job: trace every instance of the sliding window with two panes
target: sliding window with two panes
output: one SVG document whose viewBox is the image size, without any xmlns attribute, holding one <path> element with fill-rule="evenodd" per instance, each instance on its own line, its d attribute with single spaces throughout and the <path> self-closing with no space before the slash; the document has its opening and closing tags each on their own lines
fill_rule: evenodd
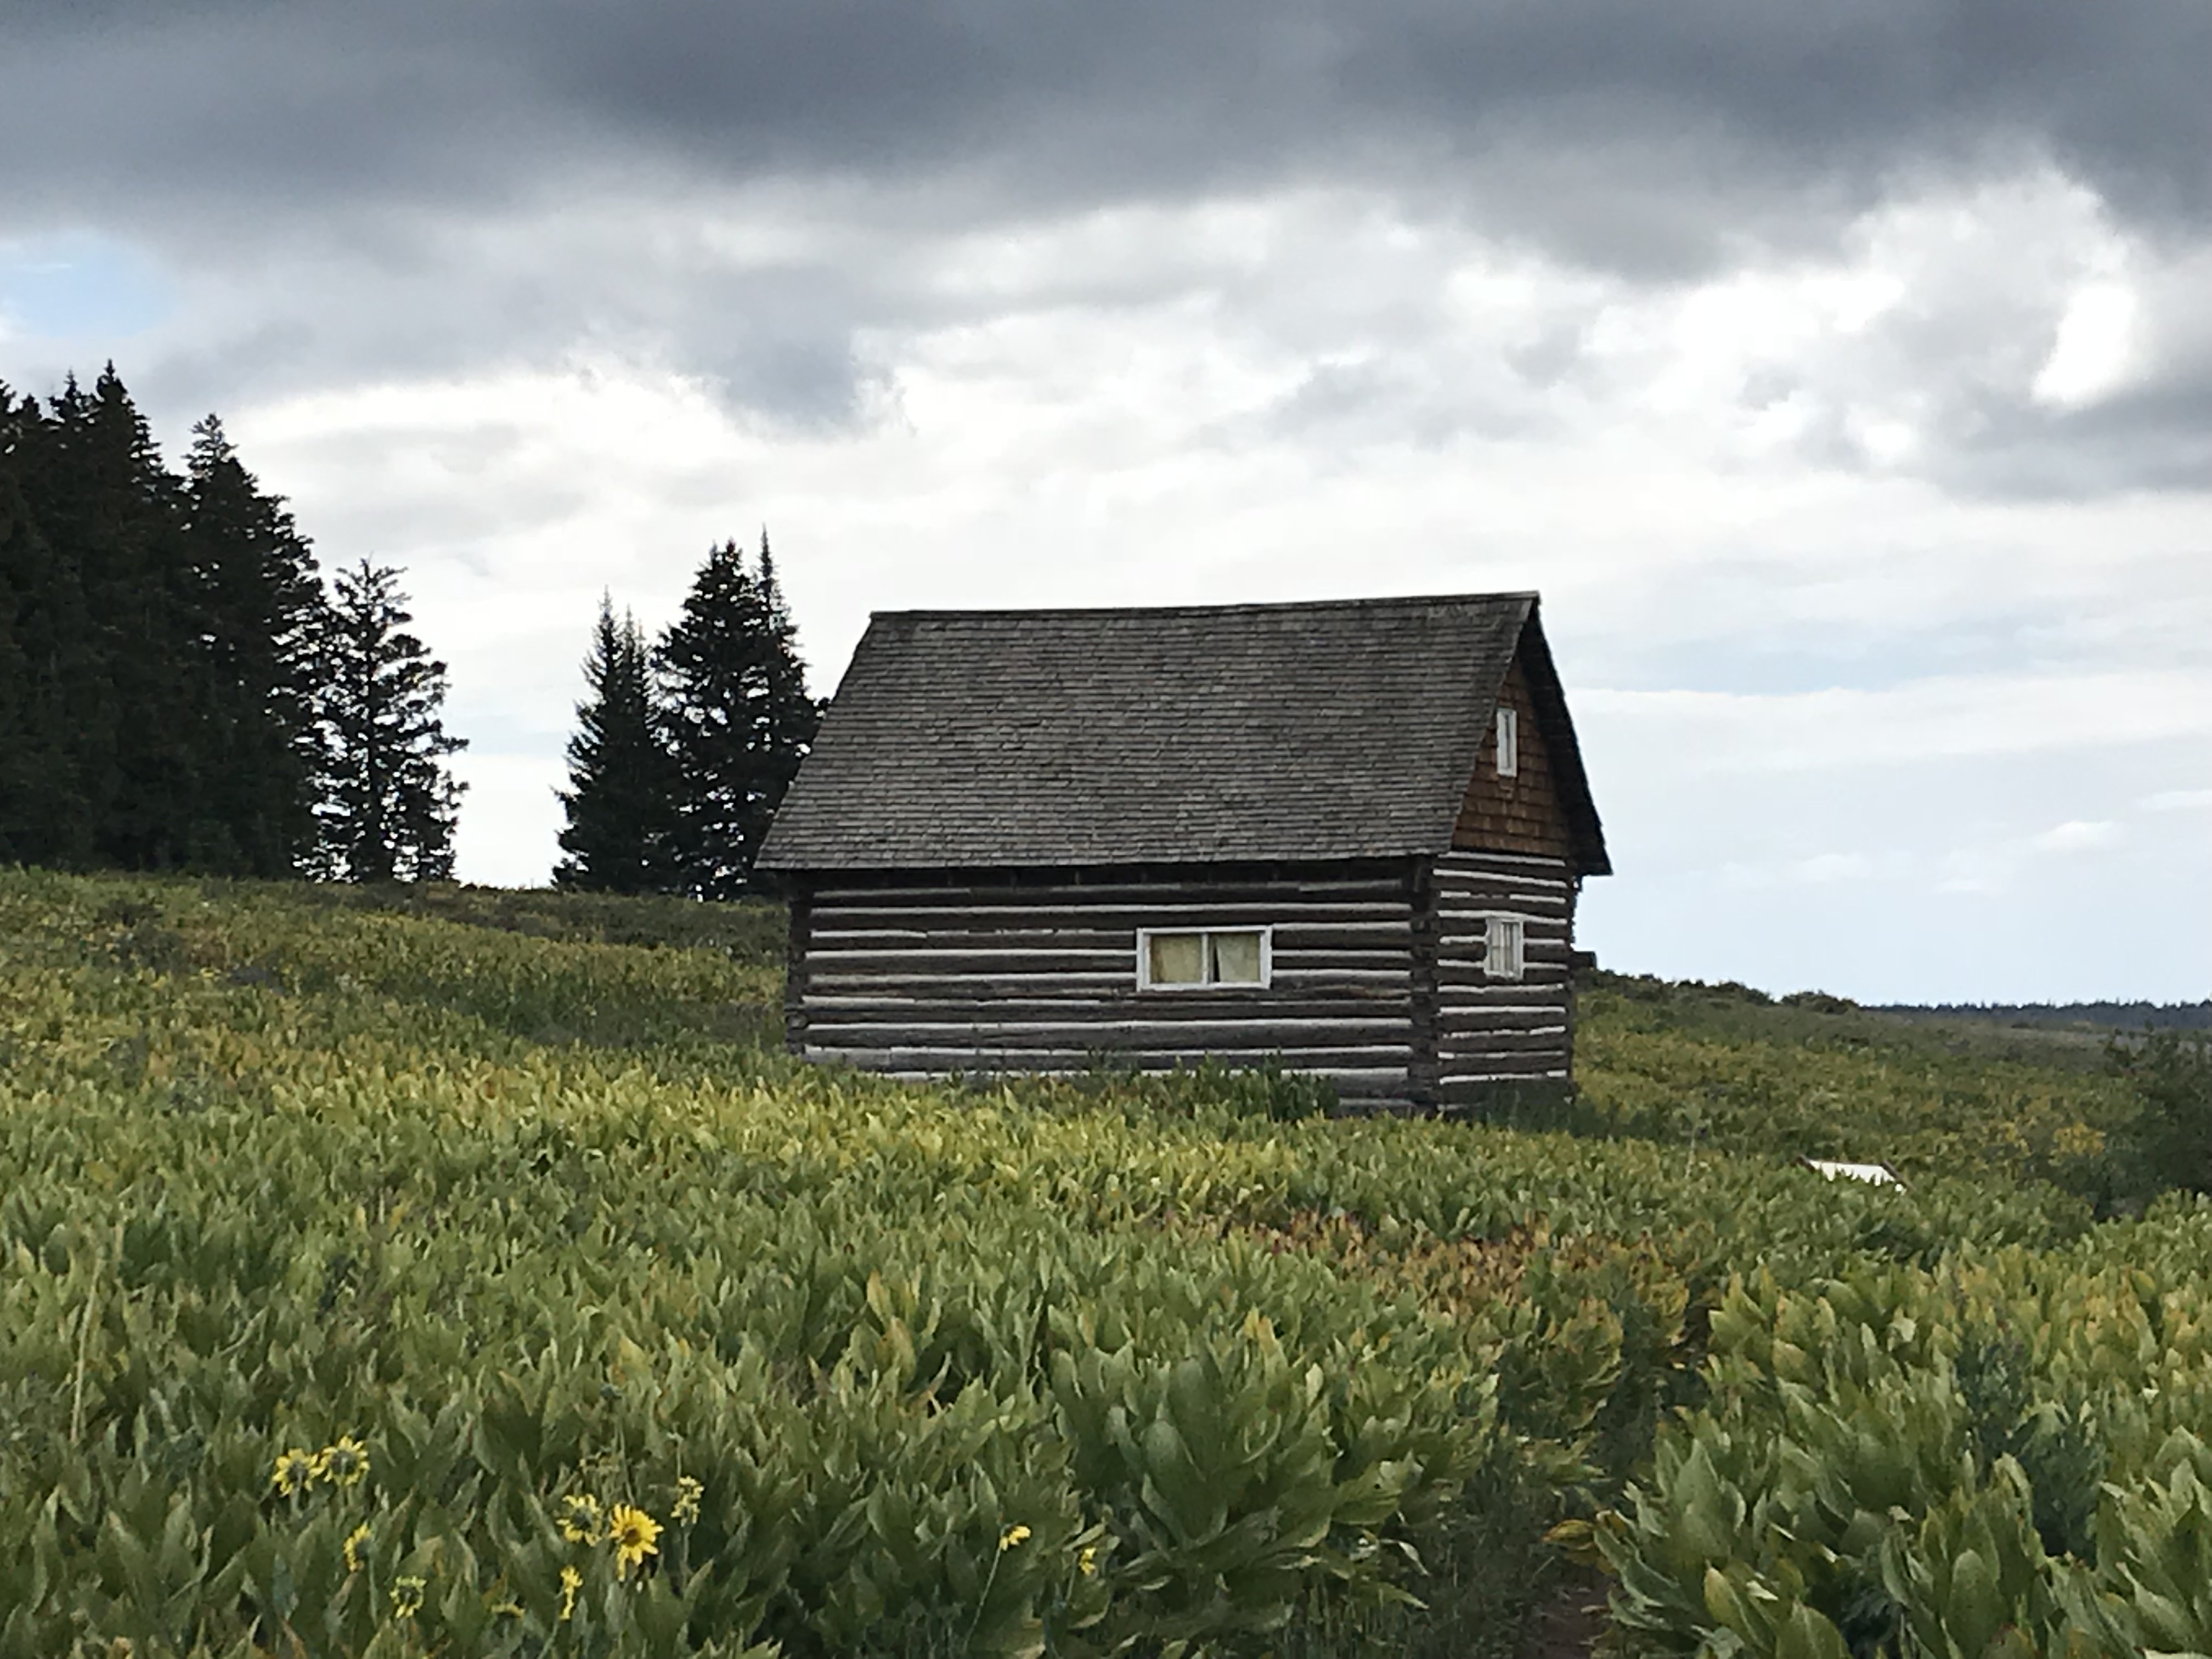
<svg viewBox="0 0 2212 1659">
<path fill-rule="evenodd" d="M 1220 987 L 1265 988 L 1272 978 L 1272 931 L 1271 927 L 1176 930 L 1139 930 L 1138 939 L 1138 987 L 1145 990 L 1182 990 Z"/>
</svg>

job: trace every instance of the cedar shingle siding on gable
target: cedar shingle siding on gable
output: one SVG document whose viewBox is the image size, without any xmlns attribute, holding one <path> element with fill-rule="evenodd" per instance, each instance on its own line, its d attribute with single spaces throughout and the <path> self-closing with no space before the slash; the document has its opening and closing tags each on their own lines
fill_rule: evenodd
<svg viewBox="0 0 2212 1659">
<path fill-rule="evenodd" d="M 1567 825 L 1552 776 L 1549 754 L 1524 671 L 1516 659 L 1508 672 L 1498 699 L 1499 707 L 1513 708 L 1518 717 L 1518 770 L 1513 777 L 1498 775 L 1495 722 L 1463 799 L 1454 829 L 1452 845 L 1461 848 L 1516 852 L 1565 859 L 1570 853 Z"/>
<path fill-rule="evenodd" d="M 893 613 L 873 619 L 762 854 L 793 899 L 788 1036 L 801 1054 L 901 1074 L 1082 1069 L 1101 1060 L 1157 1068 L 1211 1055 L 1236 1065 L 1270 1059 L 1329 1076 L 1349 1101 L 1446 1106 L 1498 1077 L 1565 1077 L 1571 1061 L 1568 954 L 1579 879 L 1607 870 L 1603 841 L 1531 594 L 1307 605 L 1077 611 Z M 1148 987 L 1136 971 L 1145 930 L 1245 934 L 1222 945 L 1224 962 L 1266 933 L 1267 982 Z M 1492 747 L 1499 700 L 1519 709 L 1521 775 L 1498 780 Z M 1504 975 L 1503 928 L 1510 928 L 1517 975 Z"/>
</svg>

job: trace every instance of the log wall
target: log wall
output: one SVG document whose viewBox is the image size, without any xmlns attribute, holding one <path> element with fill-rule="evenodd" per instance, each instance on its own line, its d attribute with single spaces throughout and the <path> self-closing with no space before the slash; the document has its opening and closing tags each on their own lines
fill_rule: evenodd
<svg viewBox="0 0 2212 1659">
<path fill-rule="evenodd" d="M 1346 1100 L 1385 1107 L 1411 1103 L 1416 1061 L 1413 1002 L 1416 883 L 1426 877 L 1411 860 L 1377 860 L 1357 866 L 1304 866 L 1237 872 L 1194 866 L 1159 872 L 814 875 L 793 898 L 787 1019 L 791 1047 L 806 1058 L 913 1078 L 974 1073 L 1083 1071 L 1102 1061 L 1155 1071 L 1210 1056 L 1231 1066 L 1254 1066 L 1278 1054 L 1287 1067 L 1328 1076 Z M 1139 991 L 1136 982 L 1138 929 L 1272 926 L 1273 970 L 1269 987 Z"/>
<path fill-rule="evenodd" d="M 1487 1084 L 1565 1079 L 1571 1075 L 1573 1018 L 1571 966 L 1575 884 L 1565 858 L 1498 852 L 1455 852 L 1437 858 L 1425 882 L 1433 911 L 1434 964 L 1435 1103 L 1445 1108 L 1466 1103 Z M 1524 974 L 1519 980 L 1494 979 L 1486 971 L 1487 918 L 1493 914 L 1520 917 L 1524 929 Z"/>
</svg>

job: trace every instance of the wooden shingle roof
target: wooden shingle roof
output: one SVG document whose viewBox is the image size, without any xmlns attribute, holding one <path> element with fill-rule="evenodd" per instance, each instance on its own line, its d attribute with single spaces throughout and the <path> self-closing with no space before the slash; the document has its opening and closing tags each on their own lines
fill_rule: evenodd
<svg viewBox="0 0 2212 1659">
<path fill-rule="evenodd" d="M 1297 604 L 1132 609 L 878 612 L 861 641 L 757 861 L 764 872 L 1338 859 L 1445 851 L 1507 670 L 1525 635 L 1547 738 L 1563 758 L 1560 782 L 1582 872 L 1604 872 L 1603 843 L 1530 593 Z"/>
</svg>

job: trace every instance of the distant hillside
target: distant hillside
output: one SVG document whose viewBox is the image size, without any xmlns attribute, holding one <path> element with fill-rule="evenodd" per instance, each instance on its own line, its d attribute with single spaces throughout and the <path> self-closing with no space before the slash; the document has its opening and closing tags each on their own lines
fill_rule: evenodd
<svg viewBox="0 0 2212 1659">
<path fill-rule="evenodd" d="M 2145 1028 L 2193 1030 L 2212 1030 L 2212 999 L 2196 1003 L 2160 1004 L 2142 1001 L 2101 1001 L 2061 1004 L 1960 1004 L 1869 1006 L 1869 1011 L 1918 1018 L 1986 1021 L 2015 1027 L 2055 1030 L 2087 1029 L 2140 1030 Z"/>
</svg>

